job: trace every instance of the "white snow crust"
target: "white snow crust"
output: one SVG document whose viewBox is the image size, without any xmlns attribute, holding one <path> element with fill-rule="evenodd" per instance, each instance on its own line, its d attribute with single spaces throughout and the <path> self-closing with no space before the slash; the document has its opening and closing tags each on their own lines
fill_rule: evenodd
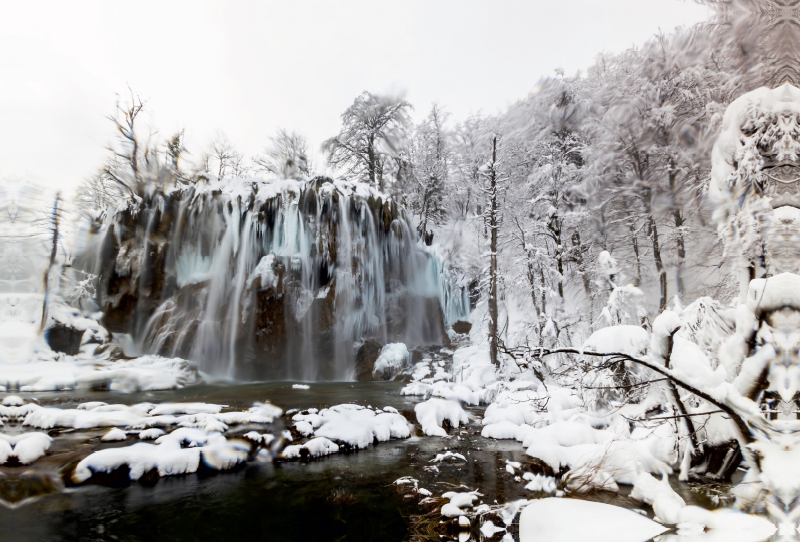
<svg viewBox="0 0 800 542">
<path fill-rule="evenodd" d="M 394 412 L 369 408 L 360 405 L 350 404 L 342 404 L 316 412 L 298 413 L 291 418 L 295 423 L 295 428 L 302 434 L 307 436 L 312 434 L 317 437 L 324 437 L 333 441 L 341 442 L 356 448 L 366 448 L 375 441 L 380 442 L 387 441 L 392 438 L 406 438 L 411 435 L 409 425 L 403 416 Z"/>
</svg>

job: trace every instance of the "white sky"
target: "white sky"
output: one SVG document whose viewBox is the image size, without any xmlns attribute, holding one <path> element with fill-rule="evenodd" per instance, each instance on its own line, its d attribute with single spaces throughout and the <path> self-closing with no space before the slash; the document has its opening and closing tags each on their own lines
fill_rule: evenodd
<svg viewBox="0 0 800 542">
<path fill-rule="evenodd" d="M 148 1 L 24 1 L 6 3 L 0 25 L 0 179 L 28 179 L 69 190 L 100 166 L 114 131 L 106 116 L 113 113 L 117 93 L 126 96 L 128 85 L 147 101 L 151 123 L 164 137 L 184 126 L 189 150 L 197 156 L 218 129 L 224 131 L 238 150 L 248 156 L 258 153 L 279 126 L 305 134 L 314 148 L 339 131 L 340 115 L 361 91 L 404 93 L 421 117 L 436 100 L 458 120 L 479 111 L 492 114 L 527 94 L 540 78 L 560 67 L 570 74 L 589 66 L 600 51 L 617 52 L 644 41 L 658 31 L 699 22 L 708 16 L 707 8 L 682 0 L 422 0 Z"/>
</svg>

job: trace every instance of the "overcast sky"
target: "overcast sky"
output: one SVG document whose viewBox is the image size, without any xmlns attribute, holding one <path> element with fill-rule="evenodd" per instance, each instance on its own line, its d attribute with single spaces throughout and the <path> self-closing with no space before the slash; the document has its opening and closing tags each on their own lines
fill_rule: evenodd
<svg viewBox="0 0 800 542">
<path fill-rule="evenodd" d="M 197 156 L 218 129 L 224 131 L 235 146 L 248 157 L 258 152 L 279 126 L 303 132 L 315 148 L 338 131 L 341 113 L 361 91 L 401 93 L 415 106 L 417 117 L 425 114 L 433 101 L 439 101 L 457 120 L 480 111 L 492 114 L 527 94 L 540 78 L 560 67 L 570 74 L 588 67 L 600 51 L 618 52 L 659 32 L 705 20 L 708 9 L 683 0 L 414 0 L 160 1 L 28 1 L 7 3 L 0 24 L 0 178 L 33 180 L 68 190 L 94 171 L 102 161 L 113 130 L 106 116 L 113 113 L 118 94 L 125 95 L 128 85 L 147 101 L 148 121 L 163 137 L 185 127 L 188 149 Z"/>
</svg>

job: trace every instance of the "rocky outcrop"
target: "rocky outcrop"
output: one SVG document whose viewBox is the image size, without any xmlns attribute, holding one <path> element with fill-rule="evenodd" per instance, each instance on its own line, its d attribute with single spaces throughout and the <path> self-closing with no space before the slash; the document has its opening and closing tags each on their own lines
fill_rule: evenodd
<svg viewBox="0 0 800 542">
<path fill-rule="evenodd" d="M 374 365 L 380 354 L 382 346 L 379 342 L 373 339 L 367 339 L 358 350 L 355 359 L 355 376 L 357 381 L 372 381 L 373 377 Z"/>
<path fill-rule="evenodd" d="M 85 243 L 97 252 L 80 256 L 75 266 L 100 276 L 97 304 L 104 311 L 103 325 L 111 331 L 130 334 L 144 352 L 193 359 L 208 373 L 234 373 L 237 378 L 314 380 L 339 379 L 352 375 L 356 353 L 353 346 L 368 336 L 385 343 L 402 342 L 412 347 L 448 343 L 447 319 L 469 310 L 466 291 L 450 285 L 443 265 L 435 254 L 421 249 L 400 205 L 366 186 L 319 177 L 307 182 L 243 180 L 213 181 L 158 191 L 117 214 L 98 242 Z"/>
<path fill-rule="evenodd" d="M 472 323 L 464 321 L 456 321 L 452 326 L 453 331 L 459 334 L 469 334 L 472 328 Z"/>
<path fill-rule="evenodd" d="M 85 330 L 75 328 L 61 323 L 57 323 L 46 331 L 46 339 L 50 347 L 53 351 L 60 352 L 70 355 L 75 355 L 79 353 L 82 340 Z"/>
</svg>

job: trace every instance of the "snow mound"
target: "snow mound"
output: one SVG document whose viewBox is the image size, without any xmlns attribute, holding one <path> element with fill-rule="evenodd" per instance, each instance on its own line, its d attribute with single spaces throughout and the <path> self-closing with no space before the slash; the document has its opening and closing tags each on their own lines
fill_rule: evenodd
<svg viewBox="0 0 800 542">
<path fill-rule="evenodd" d="M 309 457 L 316 458 L 336 453 L 339 451 L 339 446 L 327 438 L 322 437 L 318 437 L 310 440 L 302 445 L 292 445 L 285 447 L 280 457 L 287 459 L 294 459 L 303 457 L 303 451 L 306 450 Z"/>
<path fill-rule="evenodd" d="M 189 428 L 180 428 L 170 433 L 159 437 L 154 444 L 138 443 L 126 447 L 102 449 L 91 454 L 77 464 L 71 478 L 77 483 L 87 482 L 94 473 L 108 473 L 125 465 L 129 466 L 129 478 L 135 481 L 151 470 L 157 470 L 159 476 L 166 476 L 193 473 L 197 471 L 202 461 L 207 467 L 217 470 L 226 470 L 246 460 L 250 448 L 242 442 L 229 441 L 222 435 Z M 188 443 L 188 447 L 181 446 Z"/>
<path fill-rule="evenodd" d="M 114 428 L 109 431 L 102 437 L 101 436 L 101 441 L 108 442 L 118 441 L 122 441 L 127 439 L 127 434 L 122 430 L 118 428 Z"/>
<path fill-rule="evenodd" d="M 15 436 L 0 434 L 0 464 L 5 464 L 12 458 L 16 458 L 21 464 L 28 464 L 33 462 L 44 456 L 52 442 L 52 438 L 45 433 L 37 432 L 33 432 Z"/>
<path fill-rule="evenodd" d="M 442 424 L 446 420 L 450 423 L 452 427 L 458 428 L 460 424 L 467 424 L 469 419 L 466 413 L 458 402 L 450 400 L 438 399 L 430 399 L 424 402 L 418 403 L 415 407 L 415 413 L 424 433 L 429 436 L 433 436 L 448 437 L 447 432 L 443 429 Z"/>
<path fill-rule="evenodd" d="M 125 405 L 108 405 L 104 403 L 95 402 L 81 404 L 75 409 L 65 409 L 32 405 L 10 408 L 27 409 L 23 425 L 44 429 L 50 429 L 59 427 L 81 429 L 100 427 L 124 427 L 132 429 L 144 429 L 154 427 L 182 426 L 202 428 L 209 431 L 226 431 L 229 424 L 261 424 L 272 423 L 274 419 L 282 414 L 282 410 L 270 404 L 258 403 L 246 411 L 220 412 L 225 406 L 202 403 L 165 403 L 157 406 L 151 403 L 141 403 L 129 406 Z"/>
<path fill-rule="evenodd" d="M 485 438 L 502 439 L 517 439 L 520 431 L 520 426 L 507 420 L 504 420 L 499 422 L 486 425 L 481 432 L 481 436 Z"/>
<path fill-rule="evenodd" d="M 619 325 L 603 328 L 596 331 L 586 340 L 583 346 L 583 351 L 600 352 L 621 352 L 635 357 L 642 355 L 647 351 L 650 339 L 649 334 L 646 330 L 639 326 L 631 325 Z"/>
<path fill-rule="evenodd" d="M 453 461 L 466 461 L 466 457 L 461 454 L 452 452 L 448 450 L 443 454 L 437 454 L 435 458 L 430 461 L 433 463 L 437 463 L 448 460 Z"/>
<path fill-rule="evenodd" d="M 406 438 L 410 436 L 410 429 L 405 417 L 395 412 L 374 409 L 352 404 L 342 404 L 316 412 L 300 413 L 294 415 L 292 419 L 295 423 L 295 427 L 301 434 L 322 437 L 360 449 L 365 448 L 374 442 L 388 441 L 392 438 Z"/>
<path fill-rule="evenodd" d="M 519 522 L 520 542 L 557 542 L 587 540 L 595 542 L 643 542 L 665 532 L 667 528 L 649 519 L 629 510 L 601 503 L 571 499 L 547 498 L 530 501 L 522 511 Z"/>
<path fill-rule="evenodd" d="M 450 499 L 450 502 L 445 504 L 441 510 L 441 514 L 446 517 L 458 517 L 465 514 L 464 508 L 472 508 L 474 501 L 482 495 L 476 491 L 470 492 L 447 492 L 442 495 L 442 498 Z"/>
<path fill-rule="evenodd" d="M 557 486 L 555 478 L 538 474 L 526 473 L 522 477 L 529 482 L 525 485 L 524 489 L 531 491 L 535 491 L 549 493 L 555 493 Z"/>
</svg>

